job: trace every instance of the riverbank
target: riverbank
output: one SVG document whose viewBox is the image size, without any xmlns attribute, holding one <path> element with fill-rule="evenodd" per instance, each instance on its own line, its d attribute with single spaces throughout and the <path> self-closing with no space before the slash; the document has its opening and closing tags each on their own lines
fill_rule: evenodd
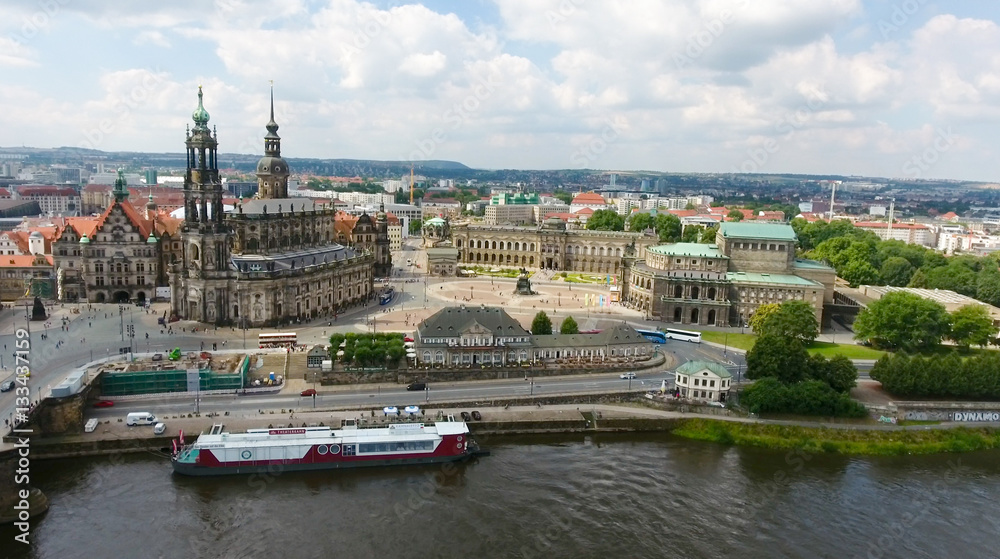
<svg viewBox="0 0 1000 559">
<path fill-rule="evenodd" d="M 946 428 L 926 426 L 922 429 L 870 429 L 863 425 L 853 428 L 813 427 L 756 422 L 750 423 L 697 418 L 682 420 L 671 432 L 675 435 L 696 440 L 782 450 L 799 450 L 810 453 L 833 453 L 849 455 L 903 455 L 977 451 L 1000 448 L 1000 429 L 981 427 L 950 426 Z"/>
</svg>

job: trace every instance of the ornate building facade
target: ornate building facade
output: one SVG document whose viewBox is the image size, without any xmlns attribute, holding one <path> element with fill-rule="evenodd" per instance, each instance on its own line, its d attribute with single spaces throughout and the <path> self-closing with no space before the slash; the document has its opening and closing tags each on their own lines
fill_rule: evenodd
<svg viewBox="0 0 1000 559">
<path fill-rule="evenodd" d="M 217 135 L 207 127 L 209 116 L 203 105 L 202 91 L 199 87 L 198 106 L 192 116 L 195 125 L 187 134 L 188 167 L 185 178 L 185 221 L 182 233 L 183 258 L 171 268 L 172 312 L 178 317 L 217 324 L 270 325 L 334 314 L 347 306 L 372 299 L 376 256 L 374 250 L 360 250 L 335 243 L 335 209 L 317 205 L 312 199 L 287 197 L 289 169 L 280 152 L 280 141 L 273 115 L 273 93 L 271 103 L 271 117 L 266 126 L 265 153 L 257 165 L 258 198 L 240 201 L 229 213 L 223 213 L 222 200 L 223 191 L 217 167 Z"/>
<path fill-rule="evenodd" d="M 795 299 L 809 302 L 815 309 L 817 320 L 822 320 L 823 305 L 831 303 L 836 275 L 833 269 L 818 262 L 795 258 L 797 239 L 790 225 L 728 222 L 721 225 L 714 244 L 676 243 L 647 248 L 645 259 L 626 258 L 622 277 L 623 299 L 629 306 L 645 310 L 650 316 L 664 321 L 682 324 L 725 326 L 745 324 L 760 305 Z"/>
<path fill-rule="evenodd" d="M 64 226 L 60 227 L 52 246 L 52 251 L 56 277 L 56 298 L 63 301 L 118 302 L 143 302 L 156 296 L 156 288 L 167 286 L 163 257 L 163 245 L 175 242 L 180 222 L 157 212 L 150 201 L 144 211 L 137 210 L 128 199 L 129 194 L 123 173 L 120 171 L 113 190 L 113 200 L 98 218 L 68 218 Z"/>
<path fill-rule="evenodd" d="M 586 230 L 567 230 L 566 223 L 556 217 L 545 220 L 539 227 L 525 227 L 458 224 L 451 226 L 452 245 L 459 251 L 459 263 L 486 266 L 512 266 L 589 273 L 612 274 L 616 275 L 620 272 L 623 258 L 628 250 L 633 250 L 640 259 L 645 256 L 646 247 L 655 244 L 656 238 L 637 232 L 621 232 Z"/>
</svg>

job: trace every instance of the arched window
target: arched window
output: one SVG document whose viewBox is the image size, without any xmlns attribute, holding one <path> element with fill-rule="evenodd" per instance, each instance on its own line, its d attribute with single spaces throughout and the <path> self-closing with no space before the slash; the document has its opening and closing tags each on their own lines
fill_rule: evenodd
<svg viewBox="0 0 1000 559">
<path fill-rule="evenodd" d="M 429 351 L 424 351 L 423 354 L 423 359 L 421 359 L 425 362 L 430 362 L 431 360 L 431 352 Z"/>
<path fill-rule="evenodd" d="M 699 287 L 695 286 L 692 286 L 691 291 L 691 298 L 694 299 L 698 299 L 699 297 L 700 291 Z"/>
<path fill-rule="evenodd" d="M 534 250 L 535 252 L 535 243 L 530 243 L 530 247 L 529 250 L 533 252 Z M 533 258 L 532 259 L 533 261 Z"/>
<path fill-rule="evenodd" d="M 521 243 L 519 242 L 515 242 L 515 249 L 513 250 L 520 251 L 521 249 Z"/>
<path fill-rule="evenodd" d="M 691 323 L 696 324 L 698 324 L 699 314 L 699 309 L 696 308 L 691 310 Z"/>
<path fill-rule="evenodd" d="M 674 298 L 678 298 L 678 299 L 683 297 L 683 287 L 679 285 L 676 285 L 674 289 Z"/>
<path fill-rule="evenodd" d="M 708 324 L 711 325 L 715 325 L 716 317 L 716 312 L 713 308 L 713 310 L 709 310 L 707 318 L 708 318 Z"/>
<path fill-rule="evenodd" d="M 707 298 L 710 300 L 715 300 L 716 296 L 716 288 L 712 287 L 709 287 L 707 293 Z M 711 320 L 710 318 L 710 322 L 714 322 Z"/>
</svg>

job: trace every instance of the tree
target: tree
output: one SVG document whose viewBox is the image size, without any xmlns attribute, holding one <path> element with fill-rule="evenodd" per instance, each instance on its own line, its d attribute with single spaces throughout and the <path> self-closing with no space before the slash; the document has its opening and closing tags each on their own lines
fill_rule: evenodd
<svg viewBox="0 0 1000 559">
<path fill-rule="evenodd" d="M 994 306 L 1000 306 L 1000 273 L 995 266 L 990 267 L 985 267 L 978 277 L 976 289 L 976 299 Z"/>
<path fill-rule="evenodd" d="M 838 275 L 843 279 L 849 283 L 851 287 L 856 287 L 860 285 L 870 285 L 878 283 L 879 278 L 879 272 L 873 265 L 866 261 L 851 260 L 844 266 L 838 270 Z"/>
<path fill-rule="evenodd" d="M 534 335 L 547 335 L 552 334 L 552 322 L 544 311 L 539 311 L 534 318 L 531 327 L 531 333 Z"/>
<path fill-rule="evenodd" d="M 744 218 L 744 214 L 738 210 L 734 209 L 729 211 L 726 217 L 729 221 L 738 222 L 742 221 Z"/>
<path fill-rule="evenodd" d="M 772 315 L 778 312 L 779 308 L 779 305 L 775 303 L 768 303 L 758 306 L 758 307 L 751 316 L 749 320 L 749 325 L 753 333 L 758 335 L 758 336 L 763 334 L 763 327 L 766 320 Z"/>
<path fill-rule="evenodd" d="M 700 225 L 689 225 L 683 229 L 683 232 L 681 238 L 681 242 L 690 243 L 698 243 L 704 231 L 704 227 Z"/>
<path fill-rule="evenodd" d="M 409 235 L 415 235 L 421 232 L 422 226 L 422 221 L 413 219 L 409 223 Z"/>
<path fill-rule="evenodd" d="M 685 210 L 695 210 L 697 209 L 695 205 L 693 203 L 689 202 L 685 205 Z"/>
<path fill-rule="evenodd" d="M 700 243 L 705 244 L 713 244 L 716 242 L 716 238 L 718 230 L 718 226 L 714 226 L 708 228 L 704 230 L 699 240 Z"/>
<path fill-rule="evenodd" d="M 656 216 L 654 228 L 661 242 L 675 242 L 680 239 L 682 226 L 679 218 L 675 215 L 668 213 L 661 213 Z"/>
<path fill-rule="evenodd" d="M 587 221 L 586 229 L 591 230 L 616 231 L 624 231 L 624 217 L 618 214 L 615 210 L 607 209 L 601 209 L 595 211 Z"/>
<path fill-rule="evenodd" d="M 563 190 L 556 190 L 552 195 L 553 197 L 558 199 L 567 205 L 571 203 L 573 198 L 573 194 L 567 191 Z"/>
<path fill-rule="evenodd" d="M 894 256 L 884 259 L 880 271 L 880 276 L 881 280 L 884 284 L 892 286 L 903 287 L 907 285 L 915 272 L 914 266 L 906 259 L 900 256 Z"/>
<path fill-rule="evenodd" d="M 760 320 L 760 334 L 780 336 L 796 338 L 804 343 L 812 342 L 819 335 L 819 326 L 813 306 L 806 301 L 798 300 L 790 300 L 776 306 L 778 308 Z"/>
<path fill-rule="evenodd" d="M 652 214 L 639 212 L 632 215 L 628 218 L 628 229 L 631 231 L 643 231 L 652 227 L 654 223 L 654 219 Z"/>
<path fill-rule="evenodd" d="M 851 361 L 845 355 L 837 355 L 829 360 L 820 355 L 812 355 L 809 359 L 809 376 L 814 379 L 822 381 L 838 392 L 847 393 L 855 386 L 858 375 L 857 369 Z"/>
<path fill-rule="evenodd" d="M 769 377 L 774 377 L 785 383 L 790 383 L 802 380 L 807 369 L 809 357 L 803 345 L 798 339 L 766 334 L 759 337 L 753 347 L 746 355 L 747 373 L 747 378 L 753 380 Z"/>
<path fill-rule="evenodd" d="M 976 304 L 972 304 L 963 306 L 951 313 L 951 331 L 947 336 L 961 347 L 967 348 L 971 345 L 985 346 L 995 339 L 997 331 L 993 325 L 991 316 L 984 306 Z"/>
<path fill-rule="evenodd" d="M 937 346 L 950 327 L 950 318 L 943 305 L 907 292 L 890 292 L 860 312 L 854 323 L 855 338 L 862 340 L 867 340 L 884 347 L 908 350 L 928 349 Z"/>
<path fill-rule="evenodd" d="M 578 324 L 572 316 L 567 316 L 563 321 L 560 327 L 560 334 L 579 334 L 579 329 Z"/>
</svg>

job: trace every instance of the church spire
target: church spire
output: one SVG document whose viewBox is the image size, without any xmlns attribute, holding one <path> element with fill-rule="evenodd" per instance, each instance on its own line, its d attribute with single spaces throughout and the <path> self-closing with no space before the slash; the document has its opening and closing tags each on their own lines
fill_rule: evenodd
<svg viewBox="0 0 1000 559">
<path fill-rule="evenodd" d="M 268 132 L 265 136 L 265 156 L 280 157 L 280 138 L 277 133 L 279 127 L 274 118 L 274 107 L 273 82 L 272 80 L 270 95 L 270 119 L 266 126 Z"/>
<path fill-rule="evenodd" d="M 207 124 L 211 117 L 203 105 L 203 95 L 202 86 L 199 84 L 198 93 L 198 106 L 192 114 L 192 118 L 195 123 L 195 129 L 203 129 L 207 130 Z"/>
</svg>

